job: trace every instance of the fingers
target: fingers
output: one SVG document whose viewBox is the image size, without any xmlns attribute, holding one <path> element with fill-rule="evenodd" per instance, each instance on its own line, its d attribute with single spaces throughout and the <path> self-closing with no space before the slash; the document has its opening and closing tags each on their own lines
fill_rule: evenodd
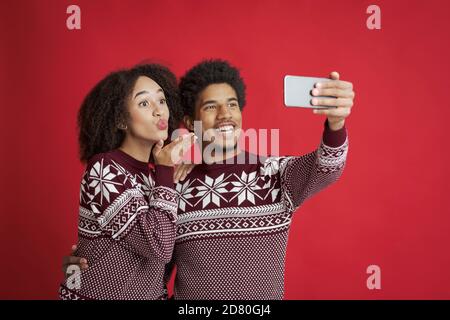
<svg viewBox="0 0 450 320">
<path fill-rule="evenodd" d="M 176 164 L 177 163 L 182 159 L 184 155 L 189 149 L 196 140 L 197 138 L 194 133 L 190 133 L 181 136 L 176 139 L 166 147 L 168 152 L 170 153 L 172 162 Z"/>
<path fill-rule="evenodd" d="M 317 88 L 324 89 L 329 88 L 348 89 L 353 89 L 353 85 L 351 82 L 339 80 L 330 80 L 332 81 L 320 82 L 316 83 L 315 86 Z"/>
<path fill-rule="evenodd" d="M 311 104 L 315 106 L 320 106 L 335 107 L 344 107 L 348 108 L 353 106 L 353 100 L 349 98 L 314 98 L 311 100 Z"/>
<path fill-rule="evenodd" d="M 181 165 L 176 166 L 174 172 L 174 183 L 178 183 L 180 180 L 180 178 L 182 174 L 183 168 L 183 164 L 179 164 Z"/>
<path fill-rule="evenodd" d="M 195 166 L 194 164 L 185 164 L 180 178 L 179 180 L 182 181 L 184 181 L 189 173 L 190 173 Z"/>
<path fill-rule="evenodd" d="M 351 112 L 351 108 L 334 108 L 330 109 L 314 109 L 313 112 L 315 114 L 321 115 L 325 115 L 328 117 L 334 117 L 345 118 L 349 116 Z"/>
<path fill-rule="evenodd" d="M 183 170 L 182 174 L 179 180 L 181 181 L 185 181 L 184 180 L 187 176 L 188 172 L 187 174 L 187 170 Z"/>
<path fill-rule="evenodd" d="M 312 110 L 314 114 L 322 115 L 326 115 L 328 119 L 335 118 L 340 118 L 345 119 L 351 112 L 355 95 L 353 89 L 353 85 L 351 82 L 339 80 L 340 76 L 338 72 L 334 71 L 330 73 L 329 77 L 331 81 L 320 82 L 316 83 L 311 93 L 311 94 L 316 97 L 311 100 L 311 104 L 315 106 L 324 106 L 330 108 L 316 109 Z M 327 98 L 329 97 L 336 97 L 334 98 Z"/>
<path fill-rule="evenodd" d="M 177 183 L 181 181 L 184 181 L 188 174 L 191 172 L 195 165 L 193 164 L 181 164 L 176 167 L 174 175 L 174 183 Z"/>
<path fill-rule="evenodd" d="M 340 80 L 339 79 L 340 76 L 338 72 L 334 71 L 332 73 L 331 71 L 329 78 L 330 76 L 330 79 L 336 80 Z"/>
<path fill-rule="evenodd" d="M 348 98 L 353 99 L 355 95 L 353 91 L 348 89 L 346 90 L 337 88 L 333 88 L 321 89 L 316 88 L 312 90 L 311 94 L 314 96 L 329 96 L 339 98 Z"/>
<path fill-rule="evenodd" d="M 70 256 L 68 257 L 64 257 L 63 260 L 63 272 L 66 276 L 67 274 L 67 270 L 70 265 L 74 265 L 78 266 L 81 270 L 85 270 L 88 269 L 89 265 L 87 264 L 87 260 L 84 258 Z"/>
<path fill-rule="evenodd" d="M 187 134 L 181 135 L 177 137 L 177 138 L 167 145 L 164 148 L 165 151 L 171 151 L 175 148 L 177 147 L 181 147 L 183 143 L 185 143 L 186 139 L 188 142 L 189 140 L 185 138 L 190 137 L 194 135 L 194 133 L 189 133 Z"/>
<path fill-rule="evenodd" d="M 83 270 L 88 268 L 88 264 L 87 259 L 80 257 L 75 256 L 75 253 L 77 249 L 77 245 L 72 245 L 71 250 L 71 255 L 69 256 L 65 256 L 63 259 L 63 272 L 66 273 L 67 269 L 70 265 L 77 265 L 81 269 Z"/>
<path fill-rule="evenodd" d="M 161 151 L 164 144 L 163 140 L 159 140 L 158 143 L 155 144 L 152 151 L 153 156 L 157 156 Z"/>
<path fill-rule="evenodd" d="M 87 259 L 79 257 L 73 256 L 67 256 L 69 257 L 64 257 L 63 261 L 63 265 L 73 265 L 71 264 L 80 265 L 78 266 L 86 265 L 87 267 Z"/>
<path fill-rule="evenodd" d="M 183 156 L 186 152 L 195 142 L 197 138 L 194 133 L 190 133 L 183 137 L 182 148 L 181 152 L 182 152 L 181 156 Z"/>
<path fill-rule="evenodd" d="M 188 174 L 192 172 L 192 171 L 195 166 L 195 164 L 191 164 L 187 165 L 187 168 L 185 172 L 186 172 L 186 176 L 185 176 L 181 179 L 184 180 Z"/>
</svg>

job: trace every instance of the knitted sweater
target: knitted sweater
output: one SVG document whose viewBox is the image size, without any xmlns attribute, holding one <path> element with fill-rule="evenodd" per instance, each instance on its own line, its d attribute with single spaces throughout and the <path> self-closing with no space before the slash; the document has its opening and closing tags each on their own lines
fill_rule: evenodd
<svg viewBox="0 0 450 320">
<path fill-rule="evenodd" d="M 150 171 L 147 163 L 139 161 L 119 150 L 96 155 L 89 162 L 81 182 L 79 216 L 77 256 L 87 258 L 90 268 L 81 271 L 79 289 L 68 281 L 60 285 L 60 299 L 165 299 L 166 293 L 163 278 L 165 265 L 170 261 L 172 255 L 176 231 L 175 225 L 178 195 L 173 188 L 173 168 L 157 165 L 154 171 Z"/>
<path fill-rule="evenodd" d="M 326 121 L 321 145 L 314 152 L 298 157 L 270 157 L 257 163 L 233 164 L 202 164 L 195 167 L 185 180 L 177 184 L 176 188 L 180 195 L 178 209 L 177 232 L 173 260 L 167 267 L 165 279 L 167 281 L 174 265 L 177 266 L 174 291 L 174 299 L 282 299 L 284 294 L 284 281 L 285 259 L 288 235 L 293 213 L 306 199 L 337 180 L 343 172 L 348 148 L 347 133 L 345 127 L 337 131 L 330 130 Z M 253 154 L 244 153 L 246 160 L 255 159 Z"/>
</svg>

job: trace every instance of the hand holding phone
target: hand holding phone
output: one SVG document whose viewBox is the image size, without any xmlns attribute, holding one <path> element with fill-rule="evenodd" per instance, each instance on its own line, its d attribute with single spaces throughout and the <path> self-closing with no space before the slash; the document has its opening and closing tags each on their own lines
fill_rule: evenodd
<svg viewBox="0 0 450 320">
<path fill-rule="evenodd" d="M 329 109 L 334 107 L 325 106 L 313 105 L 311 103 L 312 98 L 325 98 L 322 96 L 314 96 L 310 93 L 313 90 L 316 83 L 329 81 L 331 80 L 327 78 L 311 77 L 306 77 L 298 76 L 286 75 L 284 79 L 284 102 L 285 106 L 290 107 L 298 107 L 318 109 Z M 336 98 L 334 97 L 324 97 L 327 98 Z"/>
</svg>

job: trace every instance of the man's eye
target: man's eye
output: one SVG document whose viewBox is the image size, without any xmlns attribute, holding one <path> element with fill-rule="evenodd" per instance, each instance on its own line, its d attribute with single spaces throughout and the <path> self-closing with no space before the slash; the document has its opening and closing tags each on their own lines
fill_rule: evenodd
<svg viewBox="0 0 450 320">
<path fill-rule="evenodd" d="M 229 107 L 237 107 L 238 106 L 237 103 L 231 103 L 230 102 Z"/>
<path fill-rule="evenodd" d="M 206 109 L 214 109 L 215 107 L 215 105 L 208 105 L 207 104 Z"/>
<path fill-rule="evenodd" d="M 166 102 L 166 98 L 165 100 L 164 98 L 160 100 L 160 104 L 166 104 L 167 100 Z"/>
<path fill-rule="evenodd" d="M 147 107 L 149 104 L 147 100 L 145 100 L 141 102 L 140 101 L 139 106 L 143 107 Z"/>
</svg>

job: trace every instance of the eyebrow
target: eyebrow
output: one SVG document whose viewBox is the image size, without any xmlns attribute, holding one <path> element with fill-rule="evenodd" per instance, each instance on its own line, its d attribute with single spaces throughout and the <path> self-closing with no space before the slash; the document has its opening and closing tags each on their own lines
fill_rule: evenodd
<svg viewBox="0 0 450 320">
<path fill-rule="evenodd" d="M 201 107 L 205 106 L 207 104 L 213 103 L 217 103 L 217 101 L 215 100 L 209 100 L 205 101 L 204 103 L 202 103 Z M 238 99 L 234 97 L 230 98 L 229 99 L 228 97 L 227 102 L 235 101 L 238 102 Z"/>
<path fill-rule="evenodd" d="M 134 96 L 134 99 L 136 99 L 136 97 L 142 94 L 149 93 L 148 91 L 144 90 L 139 92 Z M 156 93 L 162 92 L 164 91 L 160 88 L 159 88 Z"/>
</svg>

